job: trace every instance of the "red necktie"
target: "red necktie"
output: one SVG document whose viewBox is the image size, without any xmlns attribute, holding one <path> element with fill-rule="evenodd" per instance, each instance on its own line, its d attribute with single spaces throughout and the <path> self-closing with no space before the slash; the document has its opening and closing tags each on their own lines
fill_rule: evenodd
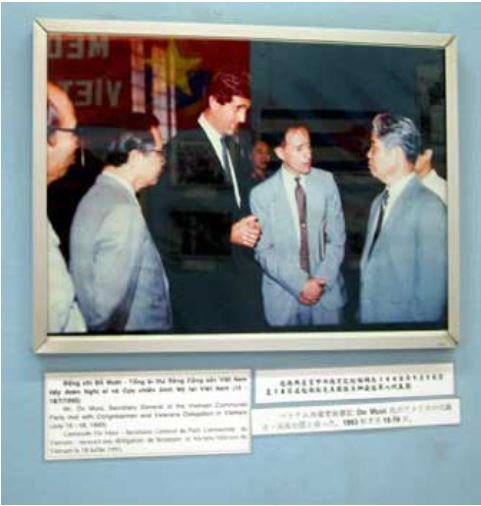
<svg viewBox="0 0 481 506">
<path fill-rule="evenodd" d="M 296 177 L 295 180 L 296 181 L 295 196 L 298 210 L 300 231 L 300 266 L 305 272 L 309 273 L 309 249 L 308 240 L 306 204 L 306 197 L 305 192 L 300 183 L 300 177 Z"/>
</svg>

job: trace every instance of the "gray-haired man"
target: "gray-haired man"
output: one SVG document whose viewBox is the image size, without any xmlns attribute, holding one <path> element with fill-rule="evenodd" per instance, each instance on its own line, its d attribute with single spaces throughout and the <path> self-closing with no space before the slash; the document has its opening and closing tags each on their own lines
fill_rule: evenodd
<svg viewBox="0 0 481 506">
<path fill-rule="evenodd" d="M 445 317 L 447 278 L 446 208 L 440 199 L 416 178 L 414 166 L 420 150 L 420 135 L 413 122 L 407 118 L 384 113 L 376 116 L 373 121 L 371 145 L 367 155 L 371 174 L 387 186 L 372 202 L 361 264 L 360 319 L 362 323 L 386 323 L 441 322 Z"/>
</svg>

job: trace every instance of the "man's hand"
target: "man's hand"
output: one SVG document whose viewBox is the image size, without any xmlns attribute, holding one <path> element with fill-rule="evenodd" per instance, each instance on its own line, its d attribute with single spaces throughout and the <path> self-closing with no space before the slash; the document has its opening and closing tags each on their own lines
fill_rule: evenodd
<svg viewBox="0 0 481 506">
<path fill-rule="evenodd" d="M 304 305 L 313 305 L 317 303 L 324 292 L 326 284 L 325 280 L 321 278 L 309 278 L 304 285 L 302 292 L 300 292 L 299 297 L 299 302 Z"/>
<path fill-rule="evenodd" d="M 261 228 L 257 218 L 255 215 L 250 215 L 241 219 L 233 224 L 231 228 L 230 243 L 250 248 L 255 246 L 261 234 Z"/>
</svg>

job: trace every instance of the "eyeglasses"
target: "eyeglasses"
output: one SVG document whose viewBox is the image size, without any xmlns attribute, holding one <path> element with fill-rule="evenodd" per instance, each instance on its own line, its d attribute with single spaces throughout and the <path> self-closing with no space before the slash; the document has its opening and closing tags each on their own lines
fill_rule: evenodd
<svg viewBox="0 0 481 506">
<path fill-rule="evenodd" d="M 81 127 L 78 126 L 71 128 L 54 126 L 50 128 L 49 129 L 48 134 L 51 135 L 56 132 L 58 131 L 63 132 L 70 133 L 78 137 L 80 137 L 82 132 L 81 131 Z"/>
<path fill-rule="evenodd" d="M 160 149 L 150 148 L 144 150 L 145 153 L 155 153 L 161 155 L 159 156 L 164 156 L 164 150 Z"/>
<path fill-rule="evenodd" d="M 78 126 L 71 128 L 54 126 L 49 128 L 48 129 L 48 135 L 52 135 L 58 131 L 63 132 L 70 133 L 78 138 L 79 145 L 78 145 L 80 153 L 80 165 L 84 168 L 86 164 L 85 161 L 85 156 L 84 141 L 82 137 L 82 128 Z"/>
<path fill-rule="evenodd" d="M 73 128 L 59 127 L 55 127 L 54 130 L 64 132 L 71 133 L 77 136 L 80 136 L 81 132 L 81 131 L 80 127 L 77 126 Z"/>
</svg>

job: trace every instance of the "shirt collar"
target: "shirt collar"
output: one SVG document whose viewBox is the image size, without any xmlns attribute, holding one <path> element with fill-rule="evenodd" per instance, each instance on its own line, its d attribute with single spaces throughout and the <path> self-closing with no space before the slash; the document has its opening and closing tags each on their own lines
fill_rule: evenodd
<svg viewBox="0 0 481 506">
<path fill-rule="evenodd" d="M 427 182 L 437 179 L 438 176 L 436 171 L 433 167 L 427 174 L 427 175 L 422 178 L 422 181 Z"/>
<path fill-rule="evenodd" d="M 199 125 L 202 127 L 211 142 L 216 143 L 220 143 L 221 139 L 223 136 L 211 125 L 205 116 L 203 112 L 199 117 L 198 120 Z"/>
<path fill-rule="evenodd" d="M 138 201 L 137 200 L 134 189 L 133 188 L 127 181 L 113 172 L 109 171 L 104 171 L 102 174 L 115 180 L 116 181 L 128 191 L 133 197 L 136 201 Z"/>
<path fill-rule="evenodd" d="M 295 185 L 296 183 L 296 178 L 300 178 L 300 183 L 303 187 L 305 184 L 305 180 L 307 176 L 308 175 L 298 175 L 293 173 L 293 172 L 286 168 L 286 167 L 283 163 L 281 166 L 281 173 L 284 181 L 289 184 L 291 185 Z"/>
<path fill-rule="evenodd" d="M 402 192 L 411 179 L 415 177 L 415 173 L 412 172 L 398 180 L 392 185 L 386 187 L 389 194 L 389 198 L 391 201 L 397 198 Z"/>
</svg>

